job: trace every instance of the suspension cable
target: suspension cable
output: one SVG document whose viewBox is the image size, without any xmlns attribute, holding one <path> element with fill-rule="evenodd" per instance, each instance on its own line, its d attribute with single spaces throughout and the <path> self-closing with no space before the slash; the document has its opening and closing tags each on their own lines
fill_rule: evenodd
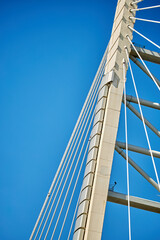
<svg viewBox="0 0 160 240">
<path fill-rule="evenodd" d="M 138 0 L 130 3 L 132 4 L 130 5 L 136 4 L 143 1 L 144 0 Z"/>
<path fill-rule="evenodd" d="M 103 71 L 106 60 L 108 50 L 108 46 L 103 57 L 100 65 L 95 77 L 94 82 L 94 88 L 95 86 L 95 80 L 98 81 L 96 80 L 102 77 L 101 76 L 103 73 Z M 50 203 L 52 199 L 54 193 L 53 191 L 50 199 L 50 202 L 49 202 L 45 212 L 42 221 L 41 219 L 41 223 L 37 232 L 35 239 L 36 239 L 38 233 L 40 229 L 42 223 L 44 219 L 46 213 L 48 209 Z M 80 121 L 79 125 L 76 135 L 77 135 L 79 128 L 82 121 L 82 117 L 81 120 L 81 122 Z M 86 105 L 85 112 L 86 110 L 87 109 L 89 109 L 87 105 Z M 55 187 L 55 189 L 58 183 L 59 180 L 59 178 Z M 67 158 L 65 162 L 64 166 L 63 164 L 63 169 L 65 164 L 66 164 Z M 76 137 L 77 136 L 75 136 L 73 141 L 74 141 Z M 61 172 L 61 174 L 63 170 L 62 168 Z M 93 89 L 92 87 L 92 91 L 93 93 Z M 85 113 L 84 111 L 83 117 Z M 69 155 L 70 151 L 69 151 L 68 155 Z M 96 76 L 98 78 L 96 79 Z M 98 73 L 99 75 L 98 77 Z M 73 146 L 73 142 L 72 143 Z M 71 150 L 71 148 L 69 149 Z M 66 157 L 68 158 L 68 156 Z M 93 87 L 93 84 L 92 85 Z M 59 177 L 60 179 L 60 176 Z"/>
<path fill-rule="evenodd" d="M 52 240 L 58 224 L 61 214 L 63 210 L 64 205 L 66 201 L 66 199 L 68 195 L 68 193 L 70 189 L 75 173 L 80 159 L 81 154 L 83 150 L 87 136 L 88 136 L 88 134 L 92 121 L 91 122 L 87 132 L 85 139 L 83 143 L 83 145 L 80 152 L 76 165 L 72 174 L 72 175 L 67 191 L 61 207 L 60 214 L 59 212 L 58 218 L 55 225 L 54 229 L 52 233 L 51 240 Z M 78 174 L 79 176 L 81 168 L 81 166 L 79 171 Z M 74 189 L 72 193 L 73 194 L 75 189 Z M 77 178 L 76 181 L 77 183 Z M 88 145 L 87 146 L 88 148 Z M 72 196 L 73 198 L 73 195 Z"/>
<path fill-rule="evenodd" d="M 131 225 L 130 208 L 130 198 L 129 181 L 129 172 L 128 155 L 128 141 L 127 124 L 127 118 L 126 101 L 126 83 L 125 85 L 126 81 L 126 66 L 125 59 L 123 59 L 123 72 L 124 88 L 124 104 L 125 120 L 125 132 L 126 148 L 126 160 L 127 176 L 127 185 L 128 201 L 128 219 L 129 235 L 129 240 L 131 240 Z"/>
<path fill-rule="evenodd" d="M 88 123 L 88 121 L 89 119 L 94 105 L 98 94 L 98 93 L 97 91 L 96 96 L 94 100 L 94 104 L 93 102 L 92 108 L 88 117 L 87 121 L 85 125 L 85 127 L 82 134 L 81 138 L 79 142 L 78 147 L 75 154 L 73 159 L 74 159 L 73 162 L 75 160 L 75 157 L 76 155 L 81 142 L 84 132 Z M 50 209 L 50 213 L 49 211 L 48 216 L 45 223 L 43 228 L 42 231 L 40 238 L 41 239 L 42 234 L 44 230 L 44 226 L 45 227 L 49 217 L 51 211 L 53 207 L 53 202 L 52 205 Z M 71 168 L 73 164 L 73 163 L 72 161 L 72 165 L 71 163 L 70 169 L 67 176 L 66 180 L 64 184 L 65 184 L 68 178 Z M 62 189 L 61 196 L 63 191 Z M 63 188 L 64 190 L 64 185 Z M 50 228 L 49 226 L 48 228 Z"/>
<path fill-rule="evenodd" d="M 59 182 L 59 180 L 61 176 L 65 166 L 68 159 L 68 157 L 72 148 L 73 145 L 78 133 L 80 126 L 82 127 L 81 124 L 83 120 L 84 116 L 88 106 L 89 101 L 88 101 L 84 112 L 79 124 L 78 129 L 77 129 L 73 140 L 69 150 L 67 154 L 67 156 L 64 163 L 60 173 L 58 179 L 54 188 L 52 192 L 52 194 L 49 201 L 45 211 L 42 220 L 41 218 L 41 222 L 37 231 L 36 235 L 34 239 L 36 239 L 42 224 L 47 211 L 49 206 L 52 199 L 57 186 Z M 63 174 L 64 176 L 66 171 Z M 82 129 L 81 127 L 80 132 Z M 67 166 L 66 169 L 67 171 Z"/>
<path fill-rule="evenodd" d="M 160 87 L 154 77 L 151 73 L 147 66 L 143 60 L 141 56 L 132 42 L 128 35 L 127 34 L 127 38 L 130 43 L 134 49 L 141 61 L 145 67 L 149 74 L 152 79 L 156 85 L 159 90 L 160 90 Z"/>
<path fill-rule="evenodd" d="M 158 5 L 154 6 L 146 7 L 142 8 L 132 9 L 129 11 L 133 12 L 138 11 L 151 9 L 155 8 L 159 8 L 160 6 L 160 5 Z"/>
<path fill-rule="evenodd" d="M 76 205 L 76 206 L 72 220 L 69 232 L 67 240 L 69 240 L 72 229 L 74 221 L 77 211 L 78 207 L 81 194 L 81 193 L 80 191 L 79 195 Z"/>
<path fill-rule="evenodd" d="M 142 34 L 133 28 L 129 25 L 128 24 L 128 28 L 129 28 L 133 31 L 135 32 L 142 37 L 151 43 L 155 46 L 159 48 L 160 50 L 160 46 L 157 44 L 153 42 L 153 41 L 146 37 Z"/>
<path fill-rule="evenodd" d="M 151 157 L 155 173 L 157 181 L 157 182 L 160 190 L 160 184 L 158 175 L 154 159 L 153 154 L 150 143 L 148 134 L 145 123 L 143 114 L 139 98 L 135 82 L 132 69 L 131 66 L 129 58 L 128 50 L 126 47 L 125 50 L 127 57 L 129 65 L 129 67 L 133 83 L 137 99 L 138 103 L 141 116 L 141 117 L 143 124 L 144 129 L 147 141 L 150 152 Z"/>
<path fill-rule="evenodd" d="M 73 189 L 69 204 L 68 203 L 68 207 L 65 215 L 61 229 L 61 231 L 59 235 L 58 240 L 61 238 L 62 230 L 63 232 L 64 224 L 65 224 L 69 209 L 72 201 L 73 197 L 77 184 L 81 171 L 84 161 L 86 157 L 86 155 L 89 145 L 89 141 L 88 141 L 84 155 L 82 161 L 79 171 L 77 177 L 74 187 L 74 189 Z"/>
<path fill-rule="evenodd" d="M 72 178 L 71 178 L 69 186 L 67 192 L 65 196 L 65 200 L 66 198 L 66 197 L 70 188 L 71 182 L 72 184 L 73 177 L 75 173 L 75 170 L 77 166 L 82 152 L 86 139 L 88 135 L 88 133 L 90 129 L 94 115 L 94 113 L 91 118 L 90 123 L 88 127 L 88 129 L 84 140 L 80 151 L 79 155 L 74 171 L 72 175 Z M 56 206 L 54 212 L 52 216 L 52 218 L 49 225 L 47 232 L 44 239 L 45 240 L 48 234 L 48 232 L 52 223 L 54 216 L 60 201 L 61 195 L 62 197 L 63 190 L 62 190 Z M 65 187 L 66 182 L 68 178 L 69 174 L 68 175 L 64 184 Z M 63 205 L 61 206 L 64 206 L 64 202 L 63 200 Z M 87 120 L 86 124 L 86 126 L 88 122 Z M 61 211 L 62 209 L 64 207 L 61 207 Z M 91 116 L 89 116 L 88 121 L 90 117 Z M 64 189 L 64 187 L 62 188 Z"/>
<path fill-rule="evenodd" d="M 101 68 L 102 70 L 102 65 L 105 60 L 108 50 L 108 45 L 107 47 L 104 54 L 101 62 L 94 79 L 90 89 L 87 96 L 84 104 L 81 111 L 75 126 L 68 143 L 65 151 L 62 158 L 57 171 L 55 176 L 53 180 L 47 195 L 45 200 L 38 217 L 36 222 L 29 239 L 32 240 L 32 239 L 34 235 L 38 225 L 43 213 L 47 203 L 49 199 L 55 183 L 58 176 L 61 168 L 64 162 L 64 160 L 68 151 L 69 148 L 72 141 L 78 125 L 82 116 L 83 113 L 88 101 L 90 95 L 92 90 L 95 83 L 100 70 Z"/>
<path fill-rule="evenodd" d="M 40 240 L 43 233 L 49 217 L 53 207 L 55 201 L 58 193 L 63 181 L 66 171 L 72 158 L 72 156 L 74 152 L 77 142 L 81 133 L 81 131 L 80 131 L 76 140 L 76 142 L 71 154 L 66 168 L 64 173 L 63 174 L 62 178 L 60 183 L 56 194 L 53 201 L 48 214 L 42 230 L 41 233 L 40 238 L 39 238 Z M 88 119 L 83 130 L 83 132 L 80 139 L 77 149 L 76 148 L 76 153 L 75 152 L 74 157 L 72 161 L 73 161 L 71 164 L 69 171 L 67 175 L 67 177 L 64 184 L 65 184 L 67 180 L 72 167 L 72 166 L 75 159 L 76 154 L 77 154 L 78 150 L 79 147 L 85 131 L 89 118 L 88 116 Z M 83 125 L 84 125 L 88 112 L 90 108 L 91 107 L 89 107 L 83 123 Z M 64 187 L 63 185 L 63 189 L 61 193 L 63 192 L 64 188 Z M 91 109 L 93 109 L 94 103 L 92 107 Z M 95 100 L 94 101 L 95 103 Z"/>
<path fill-rule="evenodd" d="M 86 112 L 86 110 L 88 110 L 91 108 L 87 106 L 91 100 L 91 103 L 94 97 L 95 93 L 92 92 L 94 91 L 96 92 L 95 88 L 96 89 L 97 87 L 96 86 L 98 83 L 99 78 L 101 78 L 102 73 L 103 75 L 103 70 L 105 63 L 106 59 L 106 55 L 108 54 L 104 54 L 104 57 L 101 62 L 102 64 L 101 63 L 101 68 L 99 72 L 97 71 L 98 73 L 96 81 L 98 82 L 94 82 L 94 87 L 93 85 L 92 91 L 90 95 L 87 103 L 83 114 L 80 121 L 79 125 L 73 140 L 69 150 L 64 164 L 63 165 L 62 169 L 61 170 L 61 174 L 60 172 L 59 177 L 57 181 L 49 201 L 44 214 L 38 229 L 36 235 L 34 239 L 36 239 L 36 238 L 38 234 L 42 224 L 47 211 L 54 194 L 56 188 L 63 171 L 64 167 L 66 163 L 71 150 L 77 135 L 81 124 L 84 118 L 84 116 Z M 83 127 L 82 125 L 80 131 L 81 132 Z M 84 119 L 83 126 L 84 124 L 85 120 Z M 107 52 L 108 51 L 104 52 L 107 53 Z M 62 174 L 65 175 L 65 173 Z M 61 183 L 63 181 L 62 179 Z M 93 97 L 92 95 L 93 93 Z M 80 135 L 80 133 L 78 134 Z M 92 97 L 92 100 L 91 99 Z M 59 187 L 60 189 L 60 186 Z"/>
<path fill-rule="evenodd" d="M 154 23 L 160 23 L 160 21 L 158 21 L 146 19 L 134 17 L 128 17 L 131 19 L 143 21 Z"/>
</svg>

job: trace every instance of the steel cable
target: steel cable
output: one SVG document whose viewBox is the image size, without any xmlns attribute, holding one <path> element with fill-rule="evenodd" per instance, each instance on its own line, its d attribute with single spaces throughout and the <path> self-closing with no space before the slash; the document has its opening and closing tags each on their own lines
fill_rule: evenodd
<svg viewBox="0 0 160 240">
<path fill-rule="evenodd" d="M 73 197 L 77 184 L 82 168 L 86 155 L 88 148 L 89 144 L 89 140 L 88 143 L 86 147 L 86 148 L 82 161 L 77 177 L 72 193 L 69 204 L 68 203 L 68 207 L 63 221 L 60 234 L 59 235 L 58 240 L 60 239 L 64 226 L 68 213 Z M 58 224 L 58 219 L 55 227 L 55 230 L 53 231 L 55 232 L 57 224 Z M 64 205 L 63 205 L 61 209 L 62 212 L 62 209 Z M 53 238 L 52 236 L 51 240 Z M 54 237 L 54 232 L 53 234 Z"/>
<path fill-rule="evenodd" d="M 160 21 L 158 21 L 146 19 L 133 17 L 128 17 L 131 19 L 143 21 L 147 22 L 156 23 L 160 23 Z"/>
<path fill-rule="evenodd" d="M 41 239 L 41 237 L 47 222 L 52 208 L 53 206 L 53 202 L 49 213 L 48 214 L 47 218 L 44 225 L 39 239 Z M 94 100 L 94 102 L 95 102 L 95 101 Z M 55 200 L 54 199 L 54 201 L 55 201 Z"/>
<path fill-rule="evenodd" d="M 101 68 L 102 68 L 102 64 L 105 60 L 108 50 L 108 45 L 103 56 L 102 60 L 98 69 L 95 77 L 92 84 L 87 96 L 87 97 L 81 111 L 75 126 L 70 138 L 69 142 L 68 143 L 65 151 L 62 158 L 59 166 L 55 176 L 53 180 L 50 188 L 47 195 L 38 217 L 29 239 L 32 240 L 32 239 L 34 235 L 38 225 L 43 213 L 47 203 L 50 197 L 52 190 L 57 178 L 61 168 L 64 162 L 65 157 L 71 143 L 76 130 L 82 115 L 88 101 L 88 99 L 91 93 L 93 86 L 96 81 L 97 75 L 98 75 Z"/>
<path fill-rule="evenodd" d="M 154 82 L 159 90 L 160 90 L 160 87 L 157 83 L 155 79 L 151 73 L 147 66 L 143 60 L 141 56 L 138 52 L 131 40 L 127 34 L 127 38 L 130 43 L 134 49 L 141 61 L 148 72 Z"/>
<path fill-rule="evenodd" d="M 59 180 L 61 176 L 65 165 L 71 150 L 75 140 L 81 124 L 83 120 L 84 116 L 86 112 L 86 110 L 89 110 L 88 105 L 90 101 L 93 101 L 90 99 L 94 98 L 95 93 L 94 92 L 97 87 L 96 86 L 98 83 L 99 78 L 101 78 L 102 73 L 103 75 L 103 70 L 105 63 L 107 52 L 105 52 L 104 57 L 101 62 L 102 63 L 101 66 L 100 70 L 96 76 L 97 76 L 97 80 L 95 77 L 96 81 L 95 80 L 94 85 L 92 89 L 92 93 L 91 91 L 90 95 L 88 99 L 88 102 L 85 104 L 87 104 L 85 108 L 81 118 L 73 140 L 69 150 L 67 154 L 66 160 L 65 161 L 61 170 L 61 172 L 59 176 L 51 196 L 47 206 L 45 210 L 45 212 L 42 219 L 38 229 L 36 235 L 34 239 L 36 239 L 42 224 L 47 211 L 53 197 L 53 195 L 58 184 Z M 80 132 L 82 130 L 82 126 L 81 128 Z M 61 183 L 63 181 L 62 179 Z M 93 93 L 93 97 L 92 95 Z M 78 139 L 77 140 L 78 142 Z"/>
<path fill-rule="evenodd" d="M 129 172 L 128 155 L 128 139 L 127 122 L 127 118 L 126 101 L 126 83 L 125 85 L 126 81 L 126 67 L 125 60 L 123 60 L 123 72 L 124 88 L 124 105 L 125 121 L 125 132 L 126 148 L 126 161 L 127 177 L 127 185 L 128 201 L 128 218 L 129 236 L 129 240 L 131 240 L 131 225 L 130 208 L 130 198 L 129 181 Z"/>
<path fill-rule="evenodd" d="M 155 8 L 159 8 L 160 6 L 160 5 L 155 5 L 157 6 L 151 6 L 142 8 L 132 9 L 129 11 L 133 12 L 138 11 L 151 9 Z"/>
<path fill-rule="evenodd" d="M 129 28 L 133 31 L 135 32 L 142 37 L 151 43 L 155 46 L 160 49 L 160 46 L 157 44 L 153 42 L 153 41 L 146 37 L 142 34 L 136 30 L 134 29 L 129 25 L 128 28 Z"/>
<path fill-rule="evenodd" d="M 127 48 L 125 48 L 125 50 L 128 62 L 131 75 L 135 91 L 137 99 L 140 112 L 141 116 L 141 117 L 143 124 L 144 129 L 147 141 L 150 152 L 151 157 L 155 173 L 157 181 L 157 182 L 160 190 L 160 184 L 158 175 L 154 159 L 153 154 L 151 147 L 151 146 L 148 134 L 145 123 L 143 114 L 139 98 L 136 85 L 135 82 L 133 73 L 129 58 L 129 56 Z"/>
<path fill-rule="evenodd" d="M 70 169 L 68 173 L 64 184 L 63 189 L 61 192 L 59 199 L 60 199 L 61 196 L 63 192 L 64 188 L 65 185 L 67 180 L 72 166 L 75 159 L 76 153 L 77 155 L 78 149 L 79 147 L 84 134 L 86 128 L 90 117 L 92 111 L 97 97 L 97 95 L 94 100 L 94 102 L 92 106 L 91 110 L 86 123 L 81 137 L 76 151 L 73 158 L 70 168 Z M 49 226 L 46 234 L 47 236 L 51 223 Z M 58 205 L 57 203 L 56 208 L 58 207 L 59 201 L 58 199 Z M 52 219 L 55 213 L 55 210 L 54 213 L 52 217 Z M 98 92 L 95 94 L 98 95 Z M 46 240 L 46 235 L 45 237 Z"/>
</svg>

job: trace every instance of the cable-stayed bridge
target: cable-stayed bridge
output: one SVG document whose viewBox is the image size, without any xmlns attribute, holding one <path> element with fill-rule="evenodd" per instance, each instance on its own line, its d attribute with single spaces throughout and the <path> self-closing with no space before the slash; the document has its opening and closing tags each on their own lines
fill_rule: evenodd
<svg viewBox="0 0 160 240">
<path fill-rule="evenodd" d="M 132 196 L 130 193 L 130 165 L 146 181 L 145 184 L 150 186 L 155 189 L 157 195 L 160 190 L 159 171 L 157 160 L 160 156 L 160 151 L 152 148 L 153 135 L 155 137 L 155 141 L 159 141 L 160 131 L 147 117 L 145 113 L 160 110 L 160 101 L 156 101 L 148 96 L 145 100 L 139 93 L 143 93 L 143 89 L 139 90 L 133 69 L 133 64 L 139 67 L 139 71 L 148 76 L 156 94 L 160 92 L 160 82 L 157 77 L 153 75 L 151 70 L 148 66 L 148 62 L 156 64 L 160 63 L 159 45 L 152 40 L 152 35 L 148 36 L 144 36 L 142 32 L 134 28 L 135 21 L 147 21 L 157 25 L 160 22 L 153 19 L 144 19 L 140 17 L 140 11 L 149 11 L 160 6 L 139 7 L 141 1 L 125 0 L 118 0 L 112 31 L 111 37 L 85 102 L 65 151 L 56 174 L 54 178 L 41 210 L 34 227 L 30 239 L 86 239 L 101 239 L 104 225 L 104 215 L 107 215 L 106 206 L 107 201 L 128 206 L 128 230 L 128 238 L 131 239 L 132 235 L 131 207 L 141 209 L 155 213 L 160 213 L 160 203 L 140 196 Z M 114 156 L 118 156 L 126 161 L 126 175 L 127 195 L 116 191 L 117 181 L 111 182 L 110 179 L 113 163 Z M 136 155 L 132 152 L 143 154 L 143 160 L 148 156 L 153 173 L 153 177 L 148 173 L 133 159 Z M 158 50 L 147 49 L 143 46 L 134 43 L 133 37 L 133 33 L 138 35 L 153 45 Z M 116 136 L 122 123 L 119 121 L 121 110 L 124 115 L 123 128 L 123 142 Z M 143 133 L 145 137 L 146 145 L 139 144 L 139 135 Z M 134 121 L 138 120 L 141 124 L 141 130 L 134 128 Z M 134 116 L 133 123 L 129 125 L 129 117 L 130 111 Z M 130 133 L 136 134 L 134 143 L 130 142 Z M 129 95 L 131 84 L 134 91 L 134 95 Z M 125 78 L 128 70 L 130 77 Z M 121 178 L 126 178 L 122 174 Z M 65 229 L 66 225 L 70 228 Z M 73 203 L 76 198 L 76 204 Z"/>
</svg>

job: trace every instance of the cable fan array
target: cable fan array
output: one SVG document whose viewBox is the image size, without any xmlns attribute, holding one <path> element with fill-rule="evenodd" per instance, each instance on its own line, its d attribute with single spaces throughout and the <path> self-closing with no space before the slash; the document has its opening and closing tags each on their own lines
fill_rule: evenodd
<svg viewBox="0 0 160 240">
<path fill-rule="evenodd" d="M 71 238 L 80 196 L 80 187 L 82 183 L 83 174 L 90 141 L 90 134 L 92 129 L 92 125 L 94 117 L 94 113 L 97 100 L 99 87 L 103 76 L 107 57 L 107 48 L 105 52 L 84 104 L 74 129 L 57 171 L 50 188 L 43 205 L 33 230 L 30 239 L 65 239 L 69 240 Z M 131 225 L 130 202 L 129 173 L 129 164 L 133 166 L 141 175 L 159 191 L 160 191 L 160 183 L 157 169 L 154 157 L 157 153 L 152 150 L 150 141 L 146 125 L 160 138 L 160 132 L 144 117 L 141 106 L 142 105 L 155 108 L 160 110 L 160 104 L 157 103 L 156 105 L 151 102 L 141 99 L 139 97 L 131 65 L 129 58 L 133 60 L 153 81 L 160 91 L 160 82 L 151 72 L 144 61 L 141 55 L 129 37 L 130 36 L 126 36 L 132 48 L 138 57 L 130 56 L 127 48 L 125 48 L 126 55 L 136 96 L 135 98 L 126 94 L 126 87 L 124 84 L 124 95 L 123 99 L 125 116 L 125 139 L 126 143 L 116 142 L 115 150 L 126 160 L 127 178 L 128 209 L 129 240 L 131 240 Z M 132 147 L 128 143 L 127 118 L 127 107 L 140 119 L 142 120 L 144 130 L 148 145 L 148 154 L 151 158 L 157 182 L 156 182 L 147 174 L 129 157 L 128 152 Z M 128 25 L 128 28 L 158 48 L 160 48 L 160 46 L 138 31 Z M 160 23 L 160 21 L 146 19 L 140 18 L 130 17 L 130 20 L 136 20 L 155 23 Z M 146 10 L 160 7 L 160 5 L 134 9 L 131 10 L 132 12 Z M 123 60 L 123 77 L 125 83 L 126 77 L 126 64 Z M 129 103 L 131 102 L 138 103 L 140 113 Z M 132 2 L 133 7 L 135 3 L 143 2 L 141 0 Z M 142 64 L 136 59 L 139 58 Z M 122 149 L 126 149 L 125 153 Z"/>
<path fill-rule="evenodd" d="M 125 140 L 126 142 L 123 147 L 121 142 L 117 142 L 115 148 L 118 153 L 126 160 L 127 181 L 128 215 L 129 240 L 131 240 L 131 222 L 130 207 L 130 203 L 129 170 L 129 164 L 133 166 L 139 173 L 159 191 L 160 191 L 160 183 L 158 174 L 154 157 L 158 156 L 153 153 L 156 152 L 152 150 L 146 125 L 160 138 L 160 133 L 148 120 L 144 118 L 141 105 L 151 107 L 160 110 L 160 103 L 154 103 L 139 98 L 139 97 L 133 72 L 131 65 L 130 60 L 131 59 L 151 78 L 157 87 L 160 92 L 160 82 L 151 72 L 144 61 L 141 55 L 136 48 L 131 40 L 127 34 L 127 38 L 131 46 L 134 50 L 137 55 L 137 58 L 141 59 L 142 64 L 136 59 L 132 55 L 130 56 L 127 48 L 125 48 L 126 55 L 133 84 L 136 96 L 134 97 L 126 95 L 126 84 L 124 84 L 124 92 L 123 101 L 124 105 L 125 123 Z M 157 183 L 140 168 L 128 155 L 128 150 L 132 150 L 132 145 L 128 146 L 128 140 L 127 119 L 127 107 L 142 121 L 144 130 L 148 145 L 149 150 L 147 155 L 150 155 L 152 162 Z M 128 28 L 158 48 L 160 48 L 160 46 L 138 31 L 134 29 L 128 25 Z M 140 18 L 130 17 L 131 20 L 137 20 L 154 23 L 160 23 L 160 21 L 151 20 Z M 135 9 L 130 10 L 133 12 L 136 11 L 146 10 L 160 7 L 160 5 L 155 6 L 147 7 Z M 126 64 L 124 59 L 123 64 L 123 74 L 124 82 L 126 82 L 126 76 L 125 78 L 126 70 Z M 129 103 L 130 101 L 138 104 L 140 113 Z M 142 0 L 131 3 L 133 4 L 143 1 Z M 139 153 L 143 153 L 142 149 L 140 149 Z M 125 154 L 122 149 L 127 150 Z M 133 151 L 136 149 L 137 153 L 137 146 Z M 146 154 L 146 150 L 145 152 L 144 154 Z"/>
<path fill-rule="evenodd" d="M 69 239 L 71 235 L 78 204 L 80 186 L 82 183 L 84 168 L 89 145 L 89 137 L 91 132 L 93 119 L 94 119 L 94 110 L 96 105 L 98 94 L 99 86 L 101 82 L 104 72 L 105 65 L 107 57 L 107 48 L 106 50 L 94 79 L 82 109 L 72 134 L 69 141 L 66 149 L 59 166 L 48 193 L 41 210 L 31 235 L 29 239 L 54 239 L 52 238 L 60 239 L 65 233 L 65 238 Z M 67 220 L 67 224 L 69 218 L 70 224 L 65 225 Z"/>
</svg>

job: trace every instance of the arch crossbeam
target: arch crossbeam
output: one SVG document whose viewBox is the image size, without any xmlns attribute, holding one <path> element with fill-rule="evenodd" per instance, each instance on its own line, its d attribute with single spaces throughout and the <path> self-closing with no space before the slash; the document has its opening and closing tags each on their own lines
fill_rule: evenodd
<svg viewBox="0 0 160 240">
<path fill-rule="evenodd" d="M 155 201 L 152 201 L 147 199 L 131 196 L 130 197 L 130 206 L 136 208 L 141 209 L 152 212 L 156 213 L 160 213 L 160 203 Z M 110 191 L 108 193 L 108 197 L 107 201 L 115 203 L 120 204 L 127 206 L 128 204 L 128 196 L 124 194 Z"/>
<path fill-rule="evenodd" d="M 160 53 L 153 51 L 140 47 L 135 46 L 136 49 L 143 59 L 144 60 L 158 64 L 160 64 Z M 136 57 L 136 58 L 138 57 L 136 52 L 133 47 L 131 47 L 131 51 L 130 56 Z"/>
</svg>

